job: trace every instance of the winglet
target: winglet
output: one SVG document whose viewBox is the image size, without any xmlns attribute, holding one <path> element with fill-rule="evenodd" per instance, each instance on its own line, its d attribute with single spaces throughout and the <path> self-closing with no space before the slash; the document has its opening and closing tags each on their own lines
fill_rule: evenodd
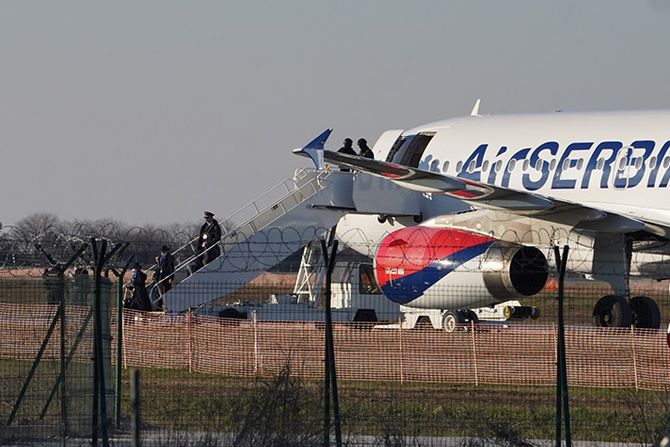
<svg viewBox="0 0 670 447">
<path fill-rule="evenodd" d="M 478 98 L 475 103 L 470 115 L 473 116 L 479 116 L 479 110 L 481 98 Z"/>
<path fill-rule="evenodd" d="M 297 154 L 303 154 L 311 158 L 315 165 L 316 169 L 321 170 L 324 164 L 323 153 L 325 144 L 333 129 L 327 129 L 303 147 L 302 148 L 294 149 L 293 152 Z"/>
</svg>

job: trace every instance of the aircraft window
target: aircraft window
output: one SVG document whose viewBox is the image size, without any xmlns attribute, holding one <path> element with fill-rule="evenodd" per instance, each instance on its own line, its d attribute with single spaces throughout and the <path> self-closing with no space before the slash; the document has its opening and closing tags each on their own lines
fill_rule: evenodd
<svg viewBox="0 0 670 447">
<path fill-rule="evenodd" d="M 408 137 L 400 135 L 397 139 L 390 150 L 386 160 L 388 162 L 392 162 L 395 155 Z"/>
<path fill-rule="evenodd" d="M 665 157 L 663 161 L 663 168 L 667 169 L 670 165 L 670 157 Z"/>
<path fill-rule="evenodd" d="M 533 165 L 534 169 L 539 170 L 540 170 L 543 162 L 543 160 L 539 158 L 538 157 Z"/>
<path fill-rule="evenodd" d="M 627 157 L 622 157 L 619 162 L 619 166 L 618 169 L 620 170 L 624 170 L 627 165 L 628 160 Z"/>
<path fill-rule="evenodd" d="M 639 170 L 641 168 L 643 160 L 642 157 L 638 157 L 635 161 L 635 168 Z"/>
<path fill-rule="evenodd" d="M 603 158 L 599 158 L 597 162 L 596 168 L 599 170 L 602 170 L 604 167 L 605 159 Z"/>
<path fill-rule="evenodd" d="M 490 161 L 486 160 L 483 162 L 482 169 L 483 171 L 487 171 L 489 168 L 489 162 Z"/>
<path fill-rule="evenodd" d="M 579 160 L 578 158 L 577 165 L 577 169 L 580 170 L 582 169 L 584 161 L 584 159 L 580 158 Z"/>
<path fill-rule="evenodd" d="M 549 167 L 551 171 L 554 171 L 556 169 L 556 165 L 557 163 L 556 159 L 552 159 Z"/>
<path fill-rule="evenodd" d="M 469 173 L 470 172 L 474 172 L 475 170 L 476 162 L 473 158 L 469 164 L 467 169 Z"/>
<path fill-rule="evenodd" d="M 359 293 L 364 294 L 381 294 L 381 291 L 375 279 L 373 266 L 370 264 L 360 264 L 359 269 Z"/>
<path fill-rule="evenodd" d="M 569 168 L 570 164 L 570 160 L 566 158 L 563 162 L 560 169 L 563 171 L 565 171 Z"/>
<path fill-rule="evenodd" d="M 656 163 L 657 161 L 656 156 L 652 156 L 649 160 L 649 167 L 650 169 L 654 169 L 656 167 Z"/>
<path fill-rule="evenodd" d="M 456 166 L 456 172 L 459 173 L 461 172 L 463 163 L 462 161 L 459 161 Z"/>
<path fill-rule="evenodd" d="M 508 171 L 511 172 L 515 169 L 516 165 L 516 159 L 511 159 L 508 165 Z"/>
<path fill-rule="evenodd" d="M 442 172 L 447 172 L 449 167 L 449 161 L 445 161 L 442 168 Z"/>
</svg>

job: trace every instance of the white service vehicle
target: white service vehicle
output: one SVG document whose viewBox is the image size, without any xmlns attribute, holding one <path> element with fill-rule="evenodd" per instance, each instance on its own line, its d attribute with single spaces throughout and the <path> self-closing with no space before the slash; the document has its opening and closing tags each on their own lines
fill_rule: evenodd
<svg viewBox="0 0 670 447">
<path fill-rule="evenodd" d="M 524 306 L 517 300 L 511 300 L 499 304 L 472 309 L 458 310 L 424 309 L 405 306 L 400 306 L 400 310 L 403 316 L 401 324 L 402 329 L 412 329 L 416 327 L 431 327 L 435 329 L 443 329 L 450 334 L 459 327 L 466 328 L 481 321 L 505 321 L 525 319 L 530 318 L 535 319 L 539 317 L 539 310 L 532 306 Z"/>
</svg>

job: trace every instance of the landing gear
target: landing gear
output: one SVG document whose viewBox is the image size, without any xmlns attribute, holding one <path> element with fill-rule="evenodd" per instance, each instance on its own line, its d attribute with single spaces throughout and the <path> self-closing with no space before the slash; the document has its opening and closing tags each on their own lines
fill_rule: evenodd
<svg viewBox="0 0 670 447">
<path fill-rule="evenodd" d="M 656 329 L 660 328 L 660 311 L 655 301 L 648 297 L 643 296 L 631 298 L 629 302 L 625 297 L 612 295 L 601 298 L 596 304 L 593 313 L 593 320 L 595 325 L 599 327 L 629 327 L 633 325 L 639 328 L 643 328 Z"/>
<path fill-rule="evenodd" d="M 599 299 L 594 308 L 593 315 L 594 324 L 599 327 L 627 327 L 631 325 L 632 321 L 632 314 L 631 307 L 627 300 L 622 296 L 610 295 Z"/>
<path fill-rule="evenodd" d="M 631 297 L 630 304 L 633 315 L 633 323 L 637 328 L 659 329 L 661 324 L 661 317 L 659 308 L 656 302 L 650 298 L 645 296 Z"/>
<path fill-rule="evenodd" d="M 633 325 L 639 328 L 649 328 L 656 329 L 660 328 L 660 311 L 654 300 L 648 297 L 630 297 L 630 266 L 632 257 L 633 239 L 627 234 L 599 233 L 595 237 L 592 273 L 594 278 L 606 281 L 612 288 L 614 295 L 605 296 L 596 303 L 593 313 L 593 320 L 596 326 L 603 327 L 629 327 Z"/>
</svg>

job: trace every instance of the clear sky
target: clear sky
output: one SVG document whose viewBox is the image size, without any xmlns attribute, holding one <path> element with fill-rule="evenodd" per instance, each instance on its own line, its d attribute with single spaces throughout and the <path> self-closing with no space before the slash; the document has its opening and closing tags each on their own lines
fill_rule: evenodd
<svg viewBox="0 0 670 447">
<path fill-rule="evenodd" d="M 327 127 L 336 128 L 329 144 L 336 149 L 345 136 L 375 140 L 381 132 L 468 113 L 477 97 L 482 97 L 481 113 L 670 108 L 670 39 L 668 35 L 670 0 L 446 1 L 348 0 L 330 1 L 157 1 L 135 2 L 14 1 L 0 3 L 0 222 L 7 225 L 34 212 L 54 212 L 64 219 L 93 219 L 111 217 L 133 224 L 199 221 L 205 208 L 223 218 L 309 162 L 289 153 Z"/>
</svg>

